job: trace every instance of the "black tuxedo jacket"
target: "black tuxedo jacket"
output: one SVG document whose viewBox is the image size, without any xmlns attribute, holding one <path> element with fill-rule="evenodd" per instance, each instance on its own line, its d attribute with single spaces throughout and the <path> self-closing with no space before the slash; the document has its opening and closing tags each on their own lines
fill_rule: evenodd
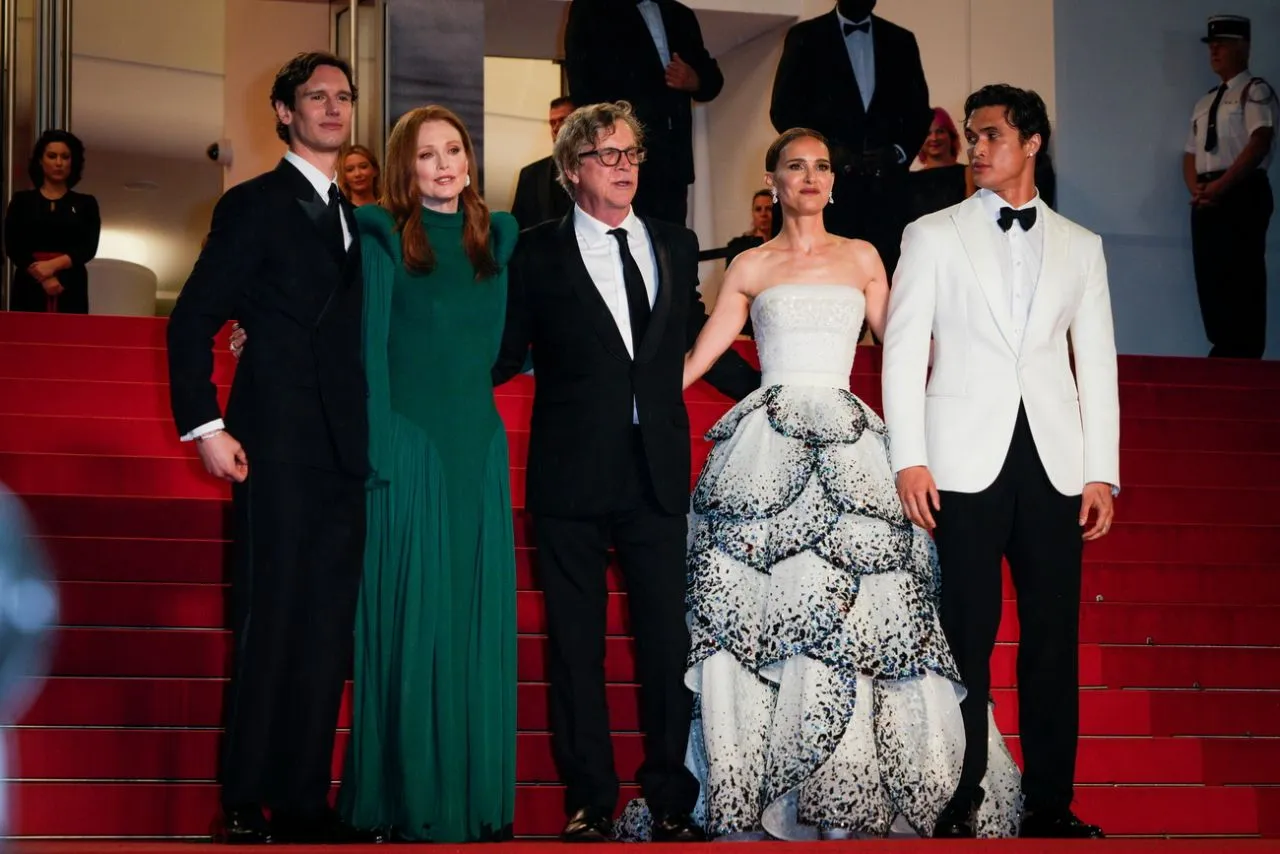
<svg viewBox="0 0 1280 854">
<path fill-rule="evenodd" d="M 546 222 L 522 234 L 509 268 L 507 322 L 500 354 L 493 373 L 497 385 L 519 372 L 532 345 L 536 383 L 527 467 L 526 502 L 532 512 L 555 516 L 591 516 L 609 510 L 620 466 L 629 464 L 633 454 L 633 397 L 639 414 L 639 426 L 657 500 L 668 513 L 687 512 L 690 474 L 690 425 L 682 394 L 683 358 L 707 319 L 697 288 L 697 238 L 689 229 L 648 218 L 643 219 L 657 258 L 658 287 L 650 322 L 633 360 L 628 353 L 616 323 L 581 259 L 571 214 L 558 221 Z M 707 374 L 708 381 L 733 398 L 741 398 L 759 386 L 760 375 L 732 349 Z"/>
<path fill-rule="evenodd" d="M 857 161 L 863 151 L 899 145 L 907 158 L 901 169 L 905 171 L 925 140 L 933 116 L 916 38 L 910 31 L 873 15 L 872 38 L 874 48 L 875 88 L 869 108 L 865 110 L 835 9 L 829 13 L 797 24 L 789 29 L 775 78 L 770 111 L 771 122 L 780 133 L 792 127 L 807 127 L 822 133 L 831 142 L 838 167 L 845 156 Z"/>
<path fill-rule="evenodd" d="M 718 65 L 706 50 L 695 13 L 677 0 L 657 0 L 662 16 L 669 49 L 696 70 L 701 87 L 693 94 L 666 86 L 665 69 L 644 18 L 633 0 L 572 0 L 565 32 L 565 65 L 572 101 L 579 106 L 608 101 L 629 100 L 645 130 L 646 145 L 669 158 L 672 178 L 688 184 L 694 182 L 691 100 L 708 101 L 719 95 L 725 81 Z"/>
<path fill-rule="evenodd" d="M 524 166 L 519 175 L 511 212 L 516 219 L 521 231 L 548 220 L 561 218 L 573 208 L 572 200 L 557 179 L 557 170 L 553 158 L 549 156 Z"/>
<path fill-rule="evenodd" d="M 342 201 L 353 244 L 343 253 L 323 231 L 326 205 L 302 173 L 283 159 L 276 169 L 228 190 L 216 206 L 207 243 L 177 301 L 167 329 L 172 411 L 181 435 L 222 416 L 212 378 L 214 337 L 229 319 L 237 318 L 252 339 L 238 365 L 225 417 L 228 431 L 244 445 L 250 464 L 257 458 L 364 475 L 367 471 L 366 386 L 362 363 L 362 284 L 359 240 L 349 203 Z"/>
</svg>

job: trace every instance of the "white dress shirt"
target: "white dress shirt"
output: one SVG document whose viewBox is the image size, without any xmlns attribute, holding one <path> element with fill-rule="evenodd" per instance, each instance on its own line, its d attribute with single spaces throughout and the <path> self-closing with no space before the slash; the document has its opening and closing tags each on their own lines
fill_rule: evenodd
<svg viewBox="0 0 1280 854">
<path fill-rule="evenodd" d="M 636 5 L 639 11 L 643 17 L 654 42 L 664 69 L 671 61 L 671 56 L 661 10 L 655 0 L 643 0 Z"/>
<path fill-rule="evenodd" d="M 990 216 L 993 230 L 1001 246 L 998 256 L 1000 261 L 1005 295 L 1004 303 L 1008 308 L 1015 348 L 1020 348 L 1041 270 L 1044 242 L 1043 211 L 1037 210 L 1037 221 L 1030 231 L 1025 230 L 1015 221 L 1007 232 L 1001 231 L 997 222 L 1002 207 L 1011 207 L 997 194 L 985 189 L 977 192 Z M 1022 210 L 1041 206 L 1038 193 L 1031 201 L 1013 209 Z"/>
<path fill-rule="evenodd" d="M 1194 156 L 1196 172 L 1200 174 L 1228 170 L 1244 150 L 1254 132 L 1261 128 L 1275 128 L 1278 121 L 1277 101 L 1271 88 L 1265 81 L 1258 81 L 1249 86 L 1248 99 L 1244 100 L 1244 88 L 1254 78 L 1247 69 L 1226 82 L 1227 88 L 1219 105 L 1217 124 L 1218 144 L 1213 152 L 1205 151 L 1208 122 L 1213 102 L 1218 94 L 1216 87 L 1198 100 L 1194 109 L 1185 151 Z M 1265 171 L 1270 164 L 1275 143 L 1273 138 L 1272 146 L 1257 168 Z"/>
<path fill-rule="evenodd" d="M 854 31 L 844 36 L 844 24 L 862 24 L 864 21 L 850 21 L 837 10 L 838 25 L 848 53 L 859 90 L 864 110 L 868 110 L 874 94 L 876 85 L 874 45 L 871 28 L 873 24 L 871 17 L 864 19 L 868 26 L 868 32 Z"/>
<path fill-rule="evenodd" d="M 581 208 L 574 205 L 574 229 L 581 257 L 589 275 L 611 313 L 628 353 L 634 358 L 632 332 L 621 255 L 616 238 L 608 233 L 612 227 L 588 214 Z M 618 227 L 626 230 L 628 246 L 644 281 L 650 307 L 654 304 L 657 291 L 657 264 L 651 241 L 643 224 L 633 211 L 629 211 L 626 217 Z M 639 423 L 638 412 L 633 401 L 633 423 Z"/>
<path fill-rule="evenodd" d="M 336 175 L 327 178 L 319 169 L 292 151 L 288 151 L 284 156 L 285 160 L 298 169 L 314 188 L 324 203 L 328 204 L 330 186 L 336 186 Z M 180 437 L 180 441 L 187 442 L 224 430 L 225 426 L 223 419 L 219 418 L 201 425 Z M 352 242 L 352 235 L 345 213 L 340 217 L 344 241 L 344 248 L 349 249 Z"/>
</svg>

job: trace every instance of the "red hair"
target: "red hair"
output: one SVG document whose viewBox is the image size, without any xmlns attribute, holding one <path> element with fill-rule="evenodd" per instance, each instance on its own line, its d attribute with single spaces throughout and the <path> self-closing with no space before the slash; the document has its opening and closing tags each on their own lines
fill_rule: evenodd
<svg viewBox="0 0 1280 854">
<path fill-rule="evenodd" d="M 960 135 L 954 122 L 946 110 L 941 107 L 934 107 L 933 116 L 931 126 L 936 123 L 946 131 L 951 141 L 951 157 L 958 158 L 960 148 Z M 922 146 L 917 158 L 922 163 L 926 162 L 926 157 Z"/>
</svg>

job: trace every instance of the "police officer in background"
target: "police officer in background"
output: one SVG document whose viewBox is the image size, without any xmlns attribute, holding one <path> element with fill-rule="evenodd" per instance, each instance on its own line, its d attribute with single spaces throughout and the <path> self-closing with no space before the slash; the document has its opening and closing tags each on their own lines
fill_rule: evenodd
<svg viewBox="0 0 1280 854">
<path fill-rule="evenodd" d="M 1269 83 L 1249 73 L 1250 20 L 1243 16 L 1219 15 L 1208 18 L 1208 35 L 1202 40 L 1209 45 L 1210 66 L 1223 82 L 1197 101 L 1183 161 L 1184 180 L 1191 194 L 1192 245 L 1197 289 L 1206 334 L 1212 346 L 1210 357 L 1261 358 L 1265 347 L 1266 291 L 1265 236 L 1273 209 L 1273 198 L 1266 171 L 1270 164 L 1277 120 L 1277 95 Z"/>
</svg>

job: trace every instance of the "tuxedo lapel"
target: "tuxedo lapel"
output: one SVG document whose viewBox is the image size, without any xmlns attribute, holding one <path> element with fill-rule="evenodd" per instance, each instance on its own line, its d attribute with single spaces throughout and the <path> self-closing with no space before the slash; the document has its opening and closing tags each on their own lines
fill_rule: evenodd
<svg viewBox="0 0 1280 854">
<path fill-rule="evenodd" d="M 823 43 L 830 58 L 830 66 L 834 75 L 830 83 L 835 92 L 848 91 L 852 93 L 851 110 L 858 114 L 865 114 L 859 83 L 856 77 L 842 31 L 842 26 L 834 9 L 823 17 L 825 26 L 821 27 Z M 875 55 L 879 56 L 878 48 Z"/>
<path fill-rule="evenodd" d="M 1044 205 L 1038 205 L 1038 214 L 1044 229 L 1041 266 L 1029 309 L 1026 333 L 1023 338 L 1023 348 L 1032 336 L 1032 331 L 1040 329 L 1046 318 L 1051 317 L 1054 308 L 1064 289 L 1059 275 L 1065 269 L 1070 247 L 1070 232 L 1064 220 Z"/>
<path fill-rule="evenodd" d="M 654 304 L 646 332 L 638 350 L 635 361 L 642 363 L 652 359 L 662 340 L 671 310 L 673 281 L 670 251 L 665 241 L 661 239 L 648 218 L 641 218 L 646 230 L 656 259 L 657 291 Z"/>
<path fill-rule="evenodd" d="M 573 288 L 603 344 L 610 354 L 623 361 L 632 361 L 612 314 L 588 272 L 579 249 L 573 223 L 573 211 L 561 219 L 556 231 L 561 256 L 564 260 L 565 270 Z"/>
<path fill-rule="evenodd" d="M 875 72 L 875 85 L 867 109 L 868 113 L 875 109 L 878 103 L 882 100 L 879 96 L 892 79 L 892 69 L 887 67 L 891 51 L 884 41 L 884 35 L 885 29 L 874 15 L 872 27 L 873 65 Z"/>
<path fill-rule="evenodd" d="M 276 170 L 286 179 L 287 184 L 297 203 L 298 207 L 305 216 L 318 240 L 325 248 L 325 254 L 340 268 L 347 259 L 339 257 L 327 231 L 327 219 L 328 213 L 327 200 L 322 200 L 312 185 L 298 169 L 282 159 Z"/>
<path fill-rule="evenodd" d="M 1004 299 L 1003 274 L 997 253 L 997 237 L 994 224 L 988 216 L 979 196 L 974 195 L 960 205 L 952 217 L 959 233 L 961 243 L 1001 335 L 1010 349 L 1014 349 L 1014 337 L 1011 331 L 1011 319 Z"/>
</svg>

